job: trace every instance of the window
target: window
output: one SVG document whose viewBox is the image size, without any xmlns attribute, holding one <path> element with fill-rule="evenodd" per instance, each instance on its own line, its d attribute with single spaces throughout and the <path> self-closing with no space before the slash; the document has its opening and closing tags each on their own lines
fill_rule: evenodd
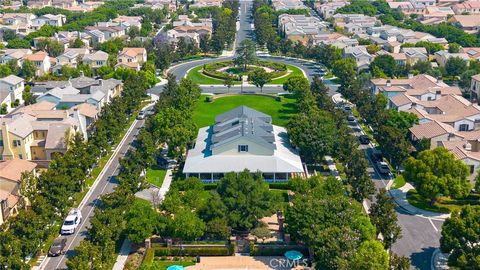
<svg viewBox="0 0 480 270">
<path fill-rule="evenodd" d="M 248 145 L 238 145 L 238 151 L 241 152 L 248 152 Z"/>
<path fill-rule="evenodd" d="M 459 127 L 459 131 L 468 131 L 469 129 L 469 128 L 468 124 L 461 124 Z"/>
<path fill-rule="evenodd" d="M 19 140 L 13 140 L 13 145 L 14 147 L 21 146 L 21 141 Z"/>
<path fill-rule="evenodd" d="M 0 147 L 3 147 L 4 146 L 3 141 L 4 140 L 0 140 Z"/>
<path fill-rule="evenodd" d="M 19 159 L 23 159 L 23 155 L 21 154 L 19 154 Z"/>
<path fill-rule="evenodd" d="M 474 173 L 475 169 L 475 166 L 473 165 L 468 166 L 470 167 L 470 175 Z"/>
</svg>

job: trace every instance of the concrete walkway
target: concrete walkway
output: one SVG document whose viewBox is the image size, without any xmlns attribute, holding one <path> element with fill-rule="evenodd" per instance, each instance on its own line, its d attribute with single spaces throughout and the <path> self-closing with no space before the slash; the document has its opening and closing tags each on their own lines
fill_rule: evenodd
<svg viewBox="0 0 480 270">
<path fill-rule="evenodd" d="M 399 206 L 400 207 L 409 213 L 413 215 L 417 215 L 422 216 L 428 218 L 445 219 L 450 217 L 450 214 L 444 214 L 432 212 L 417 208 L 409 203 L 407 199 L 407 192 L 414 188 L 410 183 L 406 183 L 404 186 L 398 189 L 389 190 L 391 195 Z"/>
<path fill-rule="evenodd" d="M 341 176 L 340 178 L 339 173 L 337 168 L 335 162 L 331 156 L 325 156 L 324 158 L 326 162 L 331 175 L 335 177 L 337 180 L 341 180 Z"/>
</svg>

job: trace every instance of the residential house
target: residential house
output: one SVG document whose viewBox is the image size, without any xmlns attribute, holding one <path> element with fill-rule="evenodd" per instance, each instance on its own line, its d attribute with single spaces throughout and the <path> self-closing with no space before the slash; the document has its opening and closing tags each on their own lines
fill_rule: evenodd
<svg viewBox="0 0 480 270">
<path fill-rule="evenodd" d="M 261 171 L 266 181 L 287 181 L 294 176 L 303 176 L 305 172 L 298 152 L 291 146 L 286 129 L 279 126 L 272 125 L 272 117 L 245 106 L 241 106 L 215 117 L 215 124 L 209 127 L 204 127 L 199 130 L 194 148 L 188 151 L 183 173 L 187 176 L 199 177 L 204 182 L 216 182 L 229 172 L 241 172 L 247 169 L 253 172 Z"/>
<path fill-rule="evenodd" d="M 471 15 L 480 14 L 480 1 L 464 1 L 466 2 L 456 4 L 452 6 L 452 9 L 456 15 L 468 14 Z"/>
<path fill-rule="evenodd" d="M 407 63 L 407 58 L 405 53 L 388 53 L 388 55 L 392 56 L 398 65 L 406 65 Z"/>
<path fill-rule="evenodd" d="M 167 43 L 171 43 L 176 44 L 182 37 L 187 41 L 192 42 L 198 46 L 200 39 L 201 35 L 210 36 L 213 30 L 212 19 L 201 19 L 197 22 L 193 22 L 188 16 L 184 15 L 180 15 L 178 19 L 173 22 L 173 29 L 165 31 L 161 31 L 155 38 L 155 43 L 157 46 L 161 46 Z"/>
<path fill-rule="evenodd" d="M 28 0 L 28 7 L 34 9 L 40 9 L 42 8 L 51 6 L 51 0 Z"/>
<path fill-rule="evenodd" d="M 454 13 L 451 7 L 429 6 L 426 9 L 425 13 L 421 16 L 421 23 L 427 25 L 432 25 L 441 23 L 447 21 L 448 17 L 454 15 Z"/>
<path fill-rule="evenodd" d="M 82 62 L 85 64 L 89 65 L 92 69 L 96 69 L 109 64 L 108 63 L 109 54 L 105 52 L 99 50 L 91 54 L 86 54 L 83 58 Z"/>
<path fill-rule="evenodd" d="M 461 161 L 469 167 L 469 174 L 468 179 L 474 184 L 477 175 L 480 168 L 480 152 L 478 138 L 480 138 L 480 134 L 478 132 L 474 132 L 475 136 L 469 139 L 465 138 L 461 141 L 440 141 L 439 145 L 449 150 L 453 154 L 456 159 Z"/>
<path fill-rule="evenodd" d="M 28 49 L 3 49 L 5 50 L 0 50 L 0 64 L 5 64 L 11 61 L 15 61 L 20 67 L 23 60 L 26 55 L 32 54 L 32 50 Z"/>
<path fill-rule="evenodd" d="M 301 0 L 272 0 L 271 3 L 272 7 L 277 11 L 282 10 L 301 9 L 307 9 L 307 8 L 303 3 Z"/>
<path fill-rule="evenodd" d="M 434 53 L 434 57 L 436 61 L 440 67 L 444 67 L 449 59 L 452 58 L 458 58 L 463 59 L 466 63 L 468 66 L 470 63 L 470 57 L 465 53 L 450 53 L 446 50 L 441 50 L 443 51 L 438 51 Z"/>
<path fill-rule="evenodd" d="M 50 58 L 47 52 L 41 51 L 39 51 L 33 54 L 29 54 L 25 55 L 23 59 L 26 60 L 33 62 L 37 69 L 35 75 L 38 76 L 42 76 L 48 73 L 49 73 L 51 66 Z"/>
<path fill-rule="evenodd" d="M 409 65 L 413 65 L 419 61 L 428 62 L 429 60 L 428 54 L 426 48 L 422 47 L 405 47 L 400 49 L 401 52 L 405 53 L 406 59 L 406 63 Z"/>
<path fill-rule="evenodd" d="M 321 14 L 322 18 L 326 19 L 330 18 L 334 15 L 336 10 L 347 5 L 349 3 L 345 1 L 336 1 L 334 2 L 315 2 L 314 6 L 315 10 L 316 10 Z"/>
<path fill-rule="evenodd" d="M 92 35 L 92 39 L 94 39 L 97 43 L 101 43 L 115 38 L 121 38 L 125 36 L 126 35 L 125 30 L 125 28 L 118 26 L 87 26 L 86 29 L 88 33 Z M 101 42 L 102 38 L 98 37 L 97 36 L 98 31 L 99 32 L 103 33 L 103 41 Z M 98 24 L 96 25 L 100 24 L 102 23 L 96 23 Z"/>
<path fill-rule="evenodd" d="M 409 129 L 411 134 L 411 140 L 416 141 L 424 139 L 429 140 L 431 149 L 442 146 L 442 142 L 449 141 L 461 141 L 463 138 L 457 135 L 457 131 L 449 125 L 436 121 L 433 121 L 419 125 L 415 125 Z"/>
<path fill-rule="evenodd" d="M 66 21 L 66 16 L 61 14 L 55 15 L 50 14 L 46 14 L 41 16 L 40 16 L 32 20 L 31 28 L 35 31 L 39 30 L 42 26 L 47 25 L 48 25 L 56 27 L 62 27 L 63 25 Z"/>
<path fill-rule="evenodd" d="M 97 80 L 92 78 L 86 77 L 82 74 L 80 77 L 71 79 L 67 81 L 58 81 L 36 82 L 32 90 L 33 94 L 38 95 L 37 101 L 47 101 L 55 104 L 58 109 L 69 109 L 75 106 L 83 103 L 87 103 L 96 106 L 99 111 L 105 104 L 110 102 L 112 98 L 120 95 L 123 89 L 123 85 L 121 81 L 114 79 L 103 80 L 101 79 Z"/>
<path fill-rule="evenodd" d="M 475 61 L 476 60 L 480 60 L 480 47 L 462 47 L 459 52 L 467 54 L 470 58 L 470 59 Z"/>
<path fill-rule="evenodd" d="M 31 31 L 32 20 L 36 18 L 35 14 L 27 13 L 7 13 L 0 15 L 0 30 L 2 33 L 6 31 L 12 31 L 18 36 L 24 36 L 28 35 Z"/>
<path fill-rule="evenodd" d="M 344 48 L 344 57 L 352 57 L 356 60 L 357 67 L 359 70 L 364 69 L 368 69 L 373 57 L 373 56 L 369 54 L 365 46 L 358 46 L 354 47 L 348 47 Z"/>
<path fill-rule="evenodd" d="M 477 13 L 477 15 L 454 15 L 450 20 L 452 23 L 456 25 L 462 29 L 466 32 L 473 34 L 477 33 L 480 29 L 480 17 Z"/>
<path fill-rule="evenodd" d="M 59 72 L 62 66 L 68 66 L 74 68 L 76 68 L 79 63 L 79 61 L 89 54 L 89 50 L 85 48 L 69 48 L 64 51 L 64 53 L 57 57 L 56 61 L 56 65 L 52 68 L 52 72 L 57 73 L 55 72 Z"/>
<path fill-rule="evenodd" d="M 74 12 L 90 12 L 99 7 L 103 5 L 105 3 L 102 1 L 82 1 L 77 4 L 78 5 L 72 5 L 74 6 L 63 8 L 65 9 Z M 62 0 L 58 0 L 60 1 Z"/>
<path fill-rule="evenodd" d="M 5 104 L 8 112 L 12 111 L 16 106 L 23 104 L 24 79 L 13 75 L 11 75 L 4 78 L 0 79 L 0 104 Z"/>
<path fill-rule="evenodd" d="M 119 16 L 111 21 L 122 25 L 128 28 L 133 27 L 137 27 L 135 28 L 141 29 L 142 23 L 143 18 L 140 16 Z"/>
<path fill-rule="evenodd" d="M 120 54 L 118 55 L 116 68 L 121 67 L 132 68 L 138 70 L 140 70 L 141 66 L 147 61 L 147 53 L 145 49 L 146 48 L 124 48 Z"/>
<path fill-rule="evenodd" d="M 190 3 L 190 7 L 196 8 L 213 7 L 220 7 L 222 6 L 223 0 L 195 0 L 191 5 Z M 166 5 L 170 7 L 172 5 L 171 1 L 165 1 L 163 5 L 162 6 Z M 176 6 L 174 5 L 173 5 L 174 7 Z"/>
<path fill-rule="evenodd" d="M 24 6 L 23 5 L 22 1 L 13 1 L 5 2 L 4 0 L 4 4 L 3 2 L 2 7 L 5 9 L 17 10 Z"/>
<path fill-rule="evenodd" d="M 309 43 L 310 37 L 324 33 L 329 33 L 325 31 L 327 27 L 325 23 L 318 18 L 313 16 L 308 17 L 304 15 L 299 15 L 281 14 L 278 18 L 278 24 L 280 32 L 286 37 L 294 42 L 300 42 L 305 45 Z"/>
<path fill-rule="evenodd" d="M 18 205 L 22 198 L 21 193 L 20 194 L 21 188 L 22 174 L 26 172 L 35 172 L 36 164 L 25 160 L 13 159 L 15 160 L 11 160 L 0 162 L 0 225 L 4 223 L 10 216 L 13 216 L 18 213 Z"/>
<path fill-rule="evenodd" d="M 76 0 L 52 0 L 52 1 L 51 5 L 54 7 L 64 9 L 73 8 L 71 7 L 76 7 L 78 4 Z"/>
<path fill-rule="evenodd" d="M 310 36 L 309 37 L 309 45 L 315 45 L 322 44 L 329 45 L 342 49 L 346 47 L 353 46 L 358 46 L 359 44 L 358 40 L 356 39 L 350 38 L 342 34 L 335 32 L 329 33 L 331 32 L 327 32 L 318 34 Z"/>
<path fill-rule="evenodd" d="M 478 74 L 471 77 L 471 83 L 470 92 L 472 100 L 478 102 L 480 99 L 479 100 L 480 94 L 480 74 Z"/>
</svg>

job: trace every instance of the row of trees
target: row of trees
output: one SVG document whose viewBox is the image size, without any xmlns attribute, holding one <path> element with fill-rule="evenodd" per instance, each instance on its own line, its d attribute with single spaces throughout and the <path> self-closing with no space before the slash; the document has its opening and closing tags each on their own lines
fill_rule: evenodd
<svg viewBox="0 0 480 270">
<path fill-rule="evenodd" d="M 54 223 L 59 222 L 69 209 L 75 203 L 71 198 L 85 188 L 85 179 L 90 176 L 92 168 L 96 166 L 98 157 L 106 154 L 113 144 L 119 140 L 119 135 L 126 125 L 129 117 L 138 107 L 146 89 L 140 76 L 132 75 L 125 82 L 122 97 L 115 98 L 103 108 L 100 116 L 95 124 L 94 131 L 89 141 L 85 142 L 80 134 L 76 134 L 70 139 L 67 152 L 63 155 L 56 156 L 51 162 L 48 170 L 37 177 L 30 174 L 23 175 L 22 184 L 22 193 L 31 204 L 31 208 L 21 210 L 17 216 L 11 218 L 2 225 L 2 232 L 0 232 L 0 265 L 7 269 L 24 269 L 28 268 L 23 259 L 31 254 L 36 254 L 45 240 L 51 235 L 57 233 Z"/>
<path fill-rule="evenodd" d="M 100 205 L 95 210 L 94 216 L 91 220 L 91 227 L 88 231 L 87 238 L 75 250 L 77 254 L 66 262 L 69 269 L 88 269 L 107 268 L 112 266 L 115 260 L 115 244 L 119 241 L 122 233 L 127 233 L 135 242 L 141 235 L 137 229 L 140 223 L 144 230 L 151 231 L 163 228 L 158 216 L 149 215 L 147 209 L 146 216 L 139 216 L 138 212 L 147 208 L 140 203 L 131 204 L 134 199 L 134 195 L 139 189 L 143 180 L 140 173 L 154 163 L 158 150 L 158 145 L 165 143 L 164 138 L 159 135 L 155 121 L 161 117 L 157 113 L 157 117 L 148 119 L 145 128 L 142 128 L 136 138 L 134 145 L 120 162 L 121 168 L 117 177 L 118 185 L 114 192 L 102 196 Z M 161 98 L 155 107 L 157 112 L 180 106 L 191 106 L 199 94 L 198 87 L 185 79 L 178 86 L 174 77 L 170 77 L 167 89 L 161 94 Z M 169 122 L 178 120 L 169 118 Z M 170 148 L 174 148 L 172 144 L 168 143 Z"/>
</svg>

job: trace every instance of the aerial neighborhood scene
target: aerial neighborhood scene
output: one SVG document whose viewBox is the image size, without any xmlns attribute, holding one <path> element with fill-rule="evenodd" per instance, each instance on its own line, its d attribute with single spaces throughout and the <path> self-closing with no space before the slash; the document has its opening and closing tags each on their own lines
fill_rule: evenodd
<svg viewBox="0 0 480 270">
<path fill-rule="evenodd" d="M 183 270 L 287 270 L 291 269 L 346 270 L 480 270 L 480 0 L 0 0 L 0 270 Z"/>
</svg>

